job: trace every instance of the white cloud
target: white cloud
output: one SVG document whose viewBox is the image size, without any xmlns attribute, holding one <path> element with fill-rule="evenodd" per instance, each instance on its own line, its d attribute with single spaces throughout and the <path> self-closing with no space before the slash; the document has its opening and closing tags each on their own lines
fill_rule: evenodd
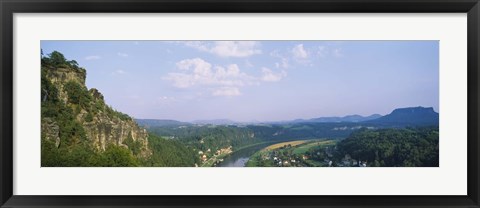
<svg viewBox="0 0 480 208">
<path fill-rule="evenodd" d="M 201 85 L 220 86 L 243 86 L 248 84 L 252 82 L 254 78 L 240 71 L 238 65 L 234 64 L 227 65 L 226 67 L 220 66 L 216 66 L 214 67 L 209 63 L 199 58 L 193 59 L 186 59 L 176 63 L 177 71 L 181 71 L 181 73 L 169 73 L 166 79 L 173 81 L 175 86 L 182 88 L 184 88 L 196 85 L 203 86 Z"/>
<path fill-rule="evenodd" d="M 246 57 L 251 56 L 256 54 L 260 54 L 263 52 L 259 48 L 259 43 L 255 41 L 216 41 L 212 43 L 203 41 L 185 41 L 183 42 L 176 42 L 178 43 L 182 43 L 186 46 L 194 48 L 198 50 L 214 54 L 218 56 L 225 57 Z"/>
<path fill-rule="evenodd" d="M 179 73 L 169 73 L 164 79 L 168 80 L 173 81 L 173 86 L 177 87 L 178 88 L 187 88 L 193 85 L 194 85 L 194 83 L 191 75 L 187 74 Z"/>
<path fill-rule="evenodd" d="M 241 93 L 239 89 L 235 87 L 224 87 L 217 89 L 213 91 L 212 95 L 217 96 L 237 96 L 241 95 Z"/>
<path fill-rule="evenodd" d="M 189 47 L 194 48 L 201 51 L 209 52 L 209 47 L 207 47 L 207 43 L 203 41 L 179 41 L 176 43 L 182 43 Z"/>
<path fill-rule="evenodd" d="M 250 56 L 256 54 L 260 54 L 261 52 L 262 51 L 256 48 L 258 44 L 254 41 L 218 41 L 214 44 L 216 46 L 211 49 L 213 53 L 220 56 L 229 57 L 229 56 L 236 57 L 245 57 Z"/>
<path fill-rule="evenodd" d="M 162 79 L 171 81 L 174 87 L 181 88 L 200 87 L 215 88 L 213 94 L 217 96 L 226 95 L 230 96 L 235 95 L 239 95 L 241 94 L 238 88 L 236 88 L 239 93 L 235 93 L 234 87 L 238 87 L 255 84 L 255 78 L 242 72 L 236 64 L 232 64 L 225 66 L 215 66 L 199 58 L 194 59 L 186 59 L 176 63 L 177 72 L 170 73 Z M 227 88 L 229 89 L 227 94 Z"/>
<path fill-rule="evenodd" d="M 275 82 L 279 81 L 283 78 L 287 76 L 287 75 L 286 71 L 282 70 L 281 72 L 277 73 L 273 72 L 271 69 L 264 67 L 263 66 L 262 71 L 263 76 L 262 74 L 261 80 L 267 82 Z"/>
<path fill-rule="evenodd" d="M 303 44 L 299 44 L 295 46 L 292 50 L 292 52 L 294 56 L 294 58 L 300 59 L 304 59 L 308 58 L 309 55 L 307 51 L 304 49 Z"/>
<path fill-rule="evenodd" d="M 119 52 L 116 54 L 121 57 L 128 57 L 129 55 L 125 53 Z"/>
<path fill-rule="evenodd" d="M 163 79 L 172 82 L 172 85 L 177 88 L 190 89 L 190 88 L 211 93 L 214 96 L 237 96 L 242 95 L 241 88 L 247 86 L 257 85 L 261 82 L 276 82 L 287 76 L 287 71 L 275 72 L 268 68 L 264 67 L 261 70 L 261 75 L 257 77 L 249 75 L 242 71 L 237 64 L 232 64 L 224 66 L 215 65 L 215 66 L 200 58 L 182 60 L 176 63 L 176 68 L 175 72 L 168 73 Z"/>
<path fill-rule="evenodd" d="M 179 69 L 184 71 L 193 70 L 193 72 L 197 75 L 208 76 L 212 73 L 211 72 L 212 65 L 204 60 L 199 58 L 194 58 L 196 59 L 186 59 L 176 63 L 176 67 Z"/>
<path fill-rule="evenodd" d="M 101 59 L 101 57 L 97 55 L 93 55 L 85 57 L 85 60 L 97 60 Z"/>
</svg>

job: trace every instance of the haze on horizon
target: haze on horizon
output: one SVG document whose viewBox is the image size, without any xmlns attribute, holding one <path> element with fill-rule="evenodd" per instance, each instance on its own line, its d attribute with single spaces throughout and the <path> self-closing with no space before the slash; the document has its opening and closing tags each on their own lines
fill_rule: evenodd
<svg viewBox="0 0 480 208">
<path fill-rule="evenodd" d="M 439 41 L 433 41 L 41 41 L 41 47 L 45 55 L 57 50 L 64 54 L 67 59 L 76 61 L 87 70 L 86 85 L 90 88 L 97 88 L 103 94 L 108 105 L 135 118 L 168 119 L 183 121 L 226 119 L 240 122 L 293 120 L 332 116 L 386 114 L 397 108 L 422 106 L 431 107 L 438 113 L 439 99 Z"/>
</svg>

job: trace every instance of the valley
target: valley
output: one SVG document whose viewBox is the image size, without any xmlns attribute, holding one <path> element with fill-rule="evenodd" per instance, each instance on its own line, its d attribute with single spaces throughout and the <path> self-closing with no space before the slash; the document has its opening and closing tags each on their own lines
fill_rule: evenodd
<svg viewBox="0 0 480 208">
<path fill-rule="evenodd" d="M 74 60 L 68 60 L 60 53 L 56 51 L 42 58 L 41 78 L 41 167 L 439 167 L 439 114 L 431 107 L 410 107 L 393 109 L 388 115 L 373 114 L 369 116 L 351 115 L 340 117 L 297 118 L 292 120 L 272 121 L 240 122 L 229 119 L 182 121 L 168 119 L 138 119 L 116 110 L 107 104 L 102 93 L 94 88 L 88 89 L 86 85 L 87 71 Z"/>
<path fill-rule="evenodd" d="M 195 125 L 178 127 L 152 126 L 146 127 L 149 131 L 161 135 L 165 138 L 172 138 L 181 142 L 199 154 L 197 156 L 200 160 L 198 166 L 205 167 L 318 167 L 360 167 L 387 166 L 391 167 L 402 166 L 438 166 L 438 127 L 432 126 L 412 126 L 398 127 L 398 125 L 387 127 L 383 124 L 379 125 L 370 124 L 366 128 L 355 123 L 327 123 L 307 124 L 272 125 L 268 126 L 251 124 L 247 126 L 225 125 L 206 125 L 199 126 Z M 324 131 L 326 127 L 330 127 L 332 131 Z"/>
</svg>

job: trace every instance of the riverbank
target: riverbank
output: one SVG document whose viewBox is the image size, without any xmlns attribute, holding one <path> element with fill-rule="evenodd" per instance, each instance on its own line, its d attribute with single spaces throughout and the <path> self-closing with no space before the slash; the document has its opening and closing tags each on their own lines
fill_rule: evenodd
<svg viewBox="0 0 480 208">
<path fill-rule="evenodd" d="M 234 152 L 229 152 L 231 153 L 223 153 L 219 155 L 215 155 L 213 156 L 200 166 L 203 167 L 212 167 L 218 162 L 216 161 L 220 161 L 222 160 L 229 155 L 233 153 Z"/>
<path fill-rule="evenodd" d="M 237 149 L 234 151 L 226 153 L 223 153 L 219 155 L 215 155 L 213 156 L 200 166 L 201 167 L 216 167 L 213 165 L 223 162 L 223 160 L 236 153 L 249 148 L 261 145 L 272 144 L 276 142 L 259 142 L 261 143 L 257 143 L 241 147 L 242 148 Z"/>
<path fill-rule="evenodd" d="M 272 141 L 261 142 L 244 146 L 231 152 L 225 153 L 211 157 L 206 162 L 201 165 L 201 167 L 241 167 L 245 166 L 250 167 L 259 166 L 259 164 L 250 161 L 251 158 L 257 158 L 262 152 L 274 150 L 281 148 L 288 147 L 300 147 L 305 145 L 314 143 L 318 142 L 319 143 L 324 141 L 324 139 L 313 139 L 311 140 L 295 140 L 286 142 Z"/>
<path fill-rule="evenodd" d="M 223 162 L 217 164 L 217 167 L 243 167 L 246 165 L 245 164 L 254 153 L 264 148 L 269 145 L 270 145 L 275 142 L 261 142 L 253 145 L 249 145 L 241 148 L 235 151 L 231 154 L 226 157 Z"/>
</svg>

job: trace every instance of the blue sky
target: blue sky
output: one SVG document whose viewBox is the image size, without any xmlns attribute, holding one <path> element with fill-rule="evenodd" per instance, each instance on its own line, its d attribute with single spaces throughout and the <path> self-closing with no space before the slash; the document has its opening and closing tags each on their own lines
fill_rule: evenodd
<svg viewBox="0 0 480 208">
<path fill-rule="evenodd" d="M 41 41 L 41 46 L 45 55 L 55 50 L 64 54 L 67 59 L 76 61 L 87 70 L 87 88 L 97 88 L 104 96 L 107 104 L 118 110 L 137 118 L 171 119 L 183 121 L 210 119 L 229 119 L 237 121 L 273 121 L 330 116 L 387 114 L 396 108 L 417 106 L 432 107 L 438 112 L 439 98 L 439 41 L 434 41 Z"/>
</svg>

